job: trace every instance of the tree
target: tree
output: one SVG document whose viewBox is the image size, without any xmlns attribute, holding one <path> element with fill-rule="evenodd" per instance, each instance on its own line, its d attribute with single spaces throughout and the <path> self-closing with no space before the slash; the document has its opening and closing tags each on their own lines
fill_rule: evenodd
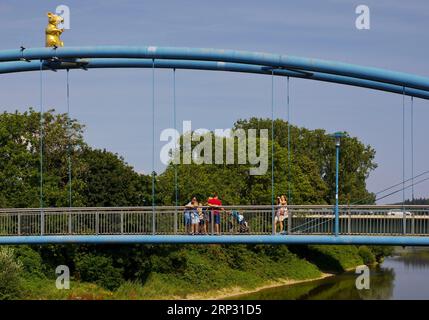
<svg viewBox="0 0 429 320">
<path fill-rule="evenodd" d="M 375 151 L 372 147 L 363 145 L 357 138 L 346 135 L 341 142 L 339 195 L 341 203 L 353 203 L 357 201 L 365 200 L 364 203 L 371 204 L 375 202 L 375 195 L 367 191 L 366 186 L 366 180 L 370 172 L 378 166 L 374 163 Z M 311 130 L 305 128 L 301 128 L 291 125 L 290 128 L 291 153 L 293 157 L 294 168 L 301 167 L 301 156 L 304 156 L 315 164 L 318 171 L 318 175 L 322 178 L 328 191 L 324 197 L 324 201 L 331 204 L 335 201 L 335 145 L 333 139 L 326 131 L 321 129 Z M 287 145 L 288 137 L 287 122 L 279 119 L 274 121 L 274 140 L 283 148 L 278 151 L 287 153 Z M 271 119 L 264 119 L 252 118 L 248 120 L 238 120 L 233 127 L 237 128 L 248 129 L 252 128 L 261 129 L 269 129 L 270 140 L 271 138 Z M 293 202 L 297 204 L 300 202 Z"/>
<path fill-rule="evenodd" d="M 40 113 L 36 112 L 30 108 L 28 112 L 4 113 L 0 115 L 0 191 L 0 206 L 5 207 L 38 207 L 40 203 L 40 195 L 41 165 L 43 169 L 43 206 L 67 206 L 69 185 L 68 172 L 68 156 L 70 155 L 72 163 L 72 176 L 77 175 L 81 169 L 81 162 L 79 158 L 79 152 L 85 145 L 82 134 L 84 128 L 75 120 L 69 119 L 66 114 L 55 114 L 53 109 L 43 114 L 43 128 L 41 132 Z M 72 187 L 75 196 L 74 203 L 79 205 L 81 202 L 79 197 L 82 186 L 79 180 L 73 180 Z M 41 163 L 41 145 L 43 152 L 43 158 Z M 43 139 L 40 138 L 43 131 Z"/>
<path fill-rule="evenodd" d="M 43 132 L 41 128 L 41 115 L 30 108 L 27 112 L 4 113 L 0 115 L 0 207 L 36 207 L 40 206 L 41 165 L 43 170 L 43 206 L 63 207 L 69 205 L 70 188 L 69 173 L 69 159 L 71 171 L 71 186 L 72 206 L 135 206 L 149 203 L 149 177 L 135 172 L 132 167 L 125 163 L 124 159 L 108 151 L 92 149 L 84 143 L 83 134 L 84 126 L 73 119 L 69 119 L 67 114 L 55 114 L 55 110 L 50 110 L 43 114 Z M 43 149 L 43 157 L 40 156 Z"/>
<path fill-rule="evenodd" d="M 89 206 L 105 207 L 114 206 L 135 206 L 148 205 L 151 200 L 149 191 L 151 187 L 150 184 L 150 177 L 136 173 L 131 166 L 125 163 L 123 158 L 105 150 L 98 150 L 89 148 L 85 148 L 82 153 L 81 158 L 84 164 L 83 174 L 80 178 L 83 182 L 85 186 L 83 191 L 84 197 L 84 205 Z"/>
</svg>

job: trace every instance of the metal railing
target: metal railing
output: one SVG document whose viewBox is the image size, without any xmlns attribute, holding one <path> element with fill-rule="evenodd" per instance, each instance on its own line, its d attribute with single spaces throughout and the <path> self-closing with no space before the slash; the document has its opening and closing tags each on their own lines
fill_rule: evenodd
<svg viewBox="0 0 429 320">
<path fill-rule="evenodd" d="M 66 208 L 22 209 L 10 208 L 0 209 L 0 236 L 49 235 L 99 235 L 132 234 L 187 234 L 192 232 L 189 219 L 185 219 L 185 214 L 196 214 L 183 207 L 165 207 L 156 207 L 153 212 L 151 207 Z M 218 218 L 214 216 L 219 214 L 220 218 L 219 228 L 220 234 L 241 234 L 266 235 L 280 232 L 286 234 L 334 234 L 334 215 L 333 206 L 296 205 L 288 207 L 287 214 L 284 218 L 282 232 L 278 222 L 275 230 L 274 225 L 278 211 L 278 207 L 264 206 L 225 206 L 224 210 L 203 208 L 202 212 L 203 222 L 198 224 L 197 234 L 216 234 L 215 222 Z M 340 235 L 398 235 L 429 236 L 429 206 L 407 206 L 404 212 L 401 205 L 395 206 L 384 206 L 380 205 L 366 206 L 339 206 Z"/>
</svg>

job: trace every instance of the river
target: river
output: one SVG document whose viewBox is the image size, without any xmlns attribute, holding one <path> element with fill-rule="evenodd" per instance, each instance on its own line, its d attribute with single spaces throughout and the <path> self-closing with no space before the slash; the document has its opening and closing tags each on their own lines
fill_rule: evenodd
<svg viewBox="0 0 429 320">
<path fill-rule="evenodd" d="M 311 299 L 421 299 L 429 299 L 429 248 L 409 248 L 405 249 L 398 248 L 393 256 L 386 258 L 382 264 L 370 269 L 370 289 L 366 290 L 364 289 L 358 290 L 355 285 L 357 275 L 353 272 L 350 272 L 320 280 L 298 284 L 265 289 L 254 293 L 234 297 L 234 299 L 254 299 L 258 300 L 271 299 L 275 300 L 292 299 L 300 300 Z"/>
</svg>

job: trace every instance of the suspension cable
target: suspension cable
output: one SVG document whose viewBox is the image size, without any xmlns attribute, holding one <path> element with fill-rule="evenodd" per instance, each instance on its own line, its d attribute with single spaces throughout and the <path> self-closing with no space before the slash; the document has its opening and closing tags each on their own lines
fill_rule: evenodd
<svg viewBox="0 0 429 320">
<path fill-rule="evenodd" d="M 173 123 L 175 131 L 176 133 L 177 131 L 177 124 L 176 103 L 176 70 L 174 67 L 173 72 Z M 174 169 L 175 189 L 175 204 L 176 210 L 177 212 L 178 200 L 178 181 L 177 164 L 175 160 L 177 159 L 173 158 Z M 177 139 L 178 137 L 176 135 L 175 140 L 175 153 L 177 152 Z M 175 154 L 173 155 L 176 156 Z"/>
<path fill-rule="evenodd" d="M 67 155 L 68 169 L 69 201 L 69 209 L 73 208 L 72 207 L 72 163 L 71 159 L 72 141 L 71 142 L 72 134 L 71 122 L 70 111 L 70 94 L 69 73 L 69 69 L 67 69 L 66 77 L 67 85 L 67 134 L 68 138 Z"/>
<path fill-rule="evenodd" d="M 290 133 L 291 135 L 290 128 L 290 79 L 291 78 L 287 77 L 287 148 L 288 156 L 287 154 L 288 160 L 288 204 L 292 204 L 291 193 L 291 148 L 290 150 L 291 142 L 291 138 Z"/>
<path fill-rule="evenodd" d="M 152 59 L 152 233 L 155 234 L 155 230 L 156 226 L 155 221 L 155 59 Z"/>
<path fill-rule="evenodd" d="M 412 182 L 411 187 L 412 185 L 411 191 L 412 195 L 411 199 L 413 204 L 414 198 L 414 98 L 415 97 L 411 96 L 411 120 L 411 176 Z"/>
<path fill-rule="evenodd" d="M 173 154 L 174 177 L 175 197 L 175 213 L 174 211 L 175 216 L 174 221 L 175 221 L 174 226 L 174 232 L 176 235 L 178 226 L 177 227 L 178 215 L 178 180 L 177 165 L 176 160 L 177 154 L 177 136 L 175 136 L 175 142 Z M 176 102 L 176 70 L 174 67 L 173 72 L 173 124 L 175 131 L 175 135 L 177 131 Z"/>
<path fill-rule="evenodd" d="M 272 217 L 272 222 L 273 226 L 272 229 L 272 233 L 275 234 L 276 232 L 275 219 L 274 198 L 274 73 L 272 69 L 271 74 L 271 195 Z"/>
<path fill-rule="evenodd" d="M 402 201 L 404 204 L 405 198 L 405 149 L 405 87 L 403 87 L 402 104 L 402 192 Z"/>
<path fill-rule="evenodd" d="M 405 204 L 405 87 L 403 87 L 402 102 L 402 203 L 403 221 L 403 233 L 406 234 L 406 225 Z"/>
<path fill-rule="evenodd" d="M 381 197 L 376 199 L 376 201 L 380 200 L 397 193 L 406 189 L 411 188 L 411 187 L 422 183 L 429 180 L 429 177 L 426 177 L 426 178 L 419 180 L 418 181 L 414 183 L 404 187 L 404 188 L 399 189 Z"/>
<path fill-rule="evenodd" d="M 401 185 L 403 182 L 405 183 L 410 181 L 411 180 L 412 180 L 412 184 L 410 186 L 415 184 L 413 180 L 419 177 L 420 177 L 429 173 L 429 170 L 426 170 L 410 178 L 405 180 L 405 181 L 401 181 L 395 184 L 381 190 L 374 193 L 376 196 L 389 190 Z M 351 205 L 355 205 L 360 203 L 364 201 L 372 199 L 371 197 L 366 197 L 368 198 L 363 198 L 352 203 L 351 204 Z M 393 192 L 396 193 L 402 190 L 402 189 L 397 190 L 399 191 Z"/>
<path fill-rule="evenodd" d="M 39 154 L 40 158 L 39 160 L 40 164 L 40 232 L 42 236 L 44 233 L 44 210 L 43 187 L 43 146 L 44 124 L 44 119 L 43 112 L 44 114 L 43 103 L 43 60 L 40 60 L 39 80 L 40 92 L 40 135 L 40 150 Z"/>
</svg>

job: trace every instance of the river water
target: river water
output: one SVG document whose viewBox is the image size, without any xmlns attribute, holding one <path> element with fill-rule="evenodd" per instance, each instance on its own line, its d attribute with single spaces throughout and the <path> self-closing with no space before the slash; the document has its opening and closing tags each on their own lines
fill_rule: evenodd
<svg viewBox="0 0 429 320">
<path fill-rule="evenodd" d="M 290 299 L 403 299 L 429 299 L 429 248 L 408 248 L 405 250 L 398 248 L 394 256 L 386 258 L 382 264 L 370 270 L 370 289 L 364 289 L 358 290 L 355 284 L 357 275 L 353 272 L 349 272 L 336 276 L 310 282 L 261 290 L 257 292 L 240 296 L 234 297 L 234 299 L 254 299 L 258 300 L 269 299 L 277 300 Z"/>
</svg>

